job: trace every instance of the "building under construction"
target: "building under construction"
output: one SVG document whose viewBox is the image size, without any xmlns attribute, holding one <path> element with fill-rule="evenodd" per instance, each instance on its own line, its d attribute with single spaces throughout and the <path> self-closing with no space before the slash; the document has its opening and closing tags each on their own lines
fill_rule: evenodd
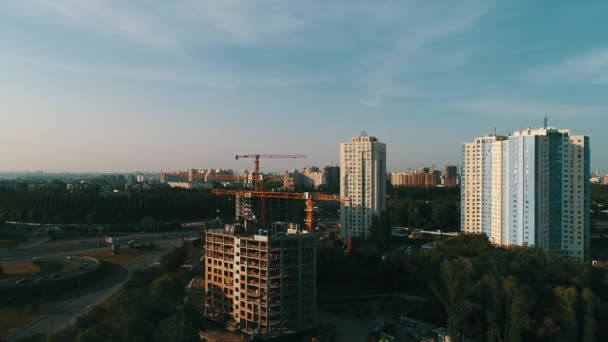
<svg viewBox="0 0 608 342">
<path fill-rule="evenodd" d="M 305 206 L 305 202 L 290 199 L 272 198 L 264 199 L 266 210 L 266 226 L 262 226 L 262 211 L 261 198 L 248 197 L 237 193 L 235 196 L 235 219 L 240 222 L 249 221 L 256 221 L 261 228 L 269 229 L 271 222 L 293 222 L 300 223 L 304 222 Z"/>
<path fill-rule="evenodd" d="M 297 229 L 286 232 L 271 234 L 261 230 L 256 234 L 246 231 L 242 225 L 226 225 L 225 229 L 211 229 L 206 231 L 206 241 L 205 316 L 211 319 L 232 324 L 247 333 L 257 333 L 267 336 L 278 336 L 310 329 L 315 326 L 316 301 L 316 240 L 313 234 L 299 234 Z"/>
</svg>

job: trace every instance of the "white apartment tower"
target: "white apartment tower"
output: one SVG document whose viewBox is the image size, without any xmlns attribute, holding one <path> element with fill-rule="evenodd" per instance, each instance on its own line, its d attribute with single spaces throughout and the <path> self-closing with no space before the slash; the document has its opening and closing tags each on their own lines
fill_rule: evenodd
<svg viewBox="0 0 608 342">
<path fill-rule="evenodd" d="M 485 233 L 493 244 L 503 246 L 536 246 L 552 253 L 584 260 L 589 258 L 590 218 L 590 159 L 589 136 L 572 136 L 569 130 L 550 128 L 520 130 L 507 137 L 494 135 L 478 138 L 473 142 L 464 144 L 463 151 L 461 219 L 463 231 L 467 233 Z"/>
<path fill-rule="evenodd" d="M 368 238 L 372 215 L 378 215 L 386 209 L 386 145 L 380 142 L 374 137 L 363 134 L 360 136 L 354 137 L 348 142 L 340 143 L 340 198 L 348 198 L 349 202 L 342 202 L 340 214 L 341 232 L 342 237 L 350 236 Z"/>
</svg>

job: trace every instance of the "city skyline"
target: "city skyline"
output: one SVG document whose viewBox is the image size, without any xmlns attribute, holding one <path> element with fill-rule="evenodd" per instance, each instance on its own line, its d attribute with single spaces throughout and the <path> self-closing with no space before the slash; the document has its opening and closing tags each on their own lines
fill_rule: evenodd
<svg viewBox="0 0 608 342">
<path fill-rule="evenodd" d="M 9 0 L 0 4 L 0 111 L 4 130 L 0 137 L 1 171 L 92 172 L 165 171 L 207 166 L 251 170 L 251 163 L 233 160 L 236 153 L 306 153 L 307 160 L 263 161 L 263 171 L 279 171 L 311 165 L 339 164 L 339 144 L 364 130 L 388 144 L 388 171 L 415 169 L 420 164 L 459 165 L 461 144 L 496 128 L 500 135 L 529 127 L 542 127 L 543 116 L 548 115 L 550 126 L 566 127 L 592 138 L 592 151 L 608 149 L 608 139 L 602 131 L 608 122 L 606 91 L 608 80 L 608 51 L 601 28 L 608 4 L 533 4 L 523 1 L 495 3 L 470 1 L 448 6 L 412 1 L 356 1 L 350 6 L 319 2 L 279 1 L 252 3 L 236 1 L 185 1 L 152 6 L 114 1 L 75 1 Z M 591 170 L 608 170 L 608 162 L 598 153 L 592 153 Z"/>
</svg>

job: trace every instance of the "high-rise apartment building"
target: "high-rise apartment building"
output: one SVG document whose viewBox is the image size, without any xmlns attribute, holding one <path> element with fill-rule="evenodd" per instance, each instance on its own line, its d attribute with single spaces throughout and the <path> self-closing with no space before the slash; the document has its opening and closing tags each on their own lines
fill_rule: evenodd
<svg viewBox="0 0 608 342">
<path fill-rule="evenodd" d="M 520 130 L 509 136 L 489 136 L 477 138 L 474 142 L 463 144 L 463 166 L 461 171 L 462 201 L 461 225 L 463 231 L 469 233 L 485 233 L 493 244 L 504 246 L 535 246 L 556 254 L 586 260 L 589 256 L 590 222 L 590 160 L 589 137 L 571 135 L 569 130 L 550 128 Z"/>
<path fill-rule="evenodd" d="M 378 215 L 386 209 L 386 144 L 379 142 L 375 137 L 364 135 L 354 137 L 348 142 L 340 143 L 340 198 L 348 198 L 350 202 L 342 202 L 340 211 L 341 233 L 342 238 L 351 235 L 357 237 L 368 238 L 372 215 Z"/>
<path fill-rule="evenodd" d="M 205 316 L 216 321 L 227 322 L 234 321 L 239 329 L 248 333 L 257 332 L 266 336 L 277 336 L 315 328 L 316 299 L 316 240 L 314 234 L 306 234 L 260 235 L 248 233 L 240 226 L 227 225 L 224 229 L 210 229 L 206 230 L 205 251 L 205 294 Z"/>
</svg>

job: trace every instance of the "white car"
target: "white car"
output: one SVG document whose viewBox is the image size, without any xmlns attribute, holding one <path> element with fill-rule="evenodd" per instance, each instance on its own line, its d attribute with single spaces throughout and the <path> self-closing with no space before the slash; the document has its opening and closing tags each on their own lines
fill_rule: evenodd
<svg viewBox="0 0 608 342">
<path fill-rule="evenodd" d="M 35 256 L 31 259 L 33 260 L 36 261 L 34 260 L 39 260 L 39 257 Z"/>
</svg>

